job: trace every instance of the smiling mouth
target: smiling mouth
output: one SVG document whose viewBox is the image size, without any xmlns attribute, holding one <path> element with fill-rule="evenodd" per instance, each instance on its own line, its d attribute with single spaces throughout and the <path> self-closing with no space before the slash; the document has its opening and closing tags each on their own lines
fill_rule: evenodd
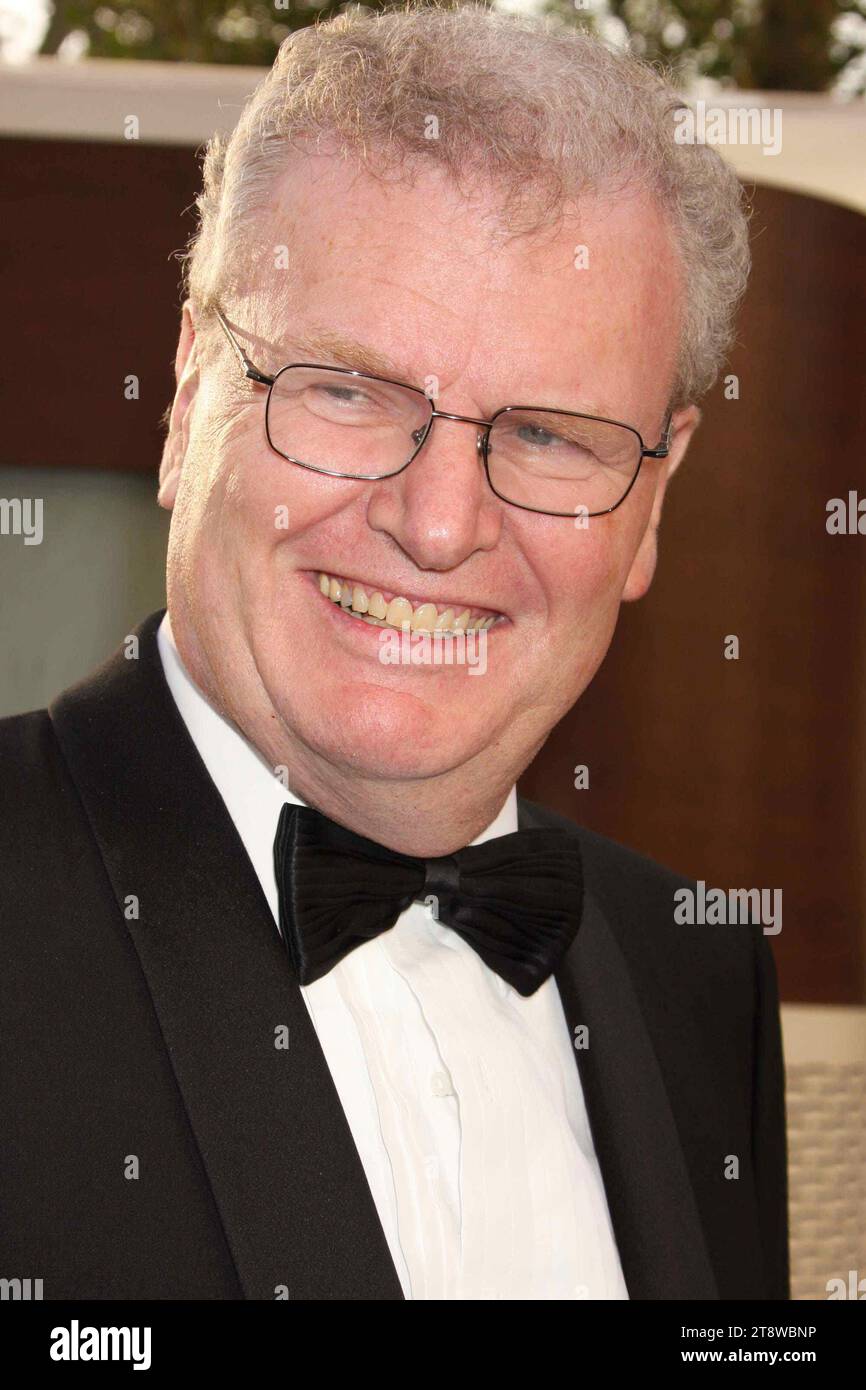
<svg viewBox="0 0 866 1390">
<path fill-rule="evenodd" d="M 456 604 L 445 605 L 427 600 L 409 598 L 380 590 L 355 579 L 341 578 L 318 572 L 316 577 L 321 594 L 350 615 L 375 626 L 400 630 L 408 623 L 411 632 L 420 632 L 445 634 L 489 629 L 507 621 L 503 615 L 490 610 Z"/>
</svg>

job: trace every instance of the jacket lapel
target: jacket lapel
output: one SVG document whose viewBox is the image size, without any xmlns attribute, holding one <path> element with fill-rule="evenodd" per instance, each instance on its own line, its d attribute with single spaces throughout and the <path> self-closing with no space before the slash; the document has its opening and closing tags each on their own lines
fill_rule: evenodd
<svg viewBox="0 0 866 1390">
<path fill-rule="evenodd" d="M 570 1036 L 580 1024 L 588 1028 L 588 1046 L 574 1051 L 628 1291 L 632 1300 L 707 1300 L 719 1297 L 684 1157 L 659 1065 L 642 1015 L 633 980 L 617 940 L 594 897 L 586 893 L 580 927 L 556 977 Z M 549 826 L 537 807 L 518 798 L 518 827 Z"/>
<path fill-rule="evenodd" d="M 85 682 L 62 695 L 50 709 L 52 720 L 149 986 L 175 1077 L 191 1124 L 245 1297 L 252 1299 L 402 1299 L 402 1291 L 342 1106 L 260 886 L 239 837 L 179 715 L 164 679 L 156 641 L 160 612 L 139 627 L 140 657 L 128 660 L 120 653 Z"/>
</svg>

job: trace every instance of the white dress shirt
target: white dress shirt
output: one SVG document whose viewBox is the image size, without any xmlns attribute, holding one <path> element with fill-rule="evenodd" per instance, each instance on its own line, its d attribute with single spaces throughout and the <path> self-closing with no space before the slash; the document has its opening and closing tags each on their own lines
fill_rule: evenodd
<svg viewBox="0 0 866 1390">
<path fill-rule="evenodd" d="M 552 978 L 526 999 L 504 982 L 457 933 L 436 921 L 424 905 L 414 902 L 391 929 L 352 951 L 324 977 L 301 991 L 352 1133 L 406 1299 L 626 1299 L 626 1290 L 568 1029 L 556 984 Z M 245 846 L 277 924 L 279 909 L 272 847 L 282 804 L 299 802 L 236 728 L 216 712 L 190 678 L 180 659 L 166 614 L 157 638 L 167 681 L 182 718 Z M 516 791 L 513 787 L 502 810 L 474 844 L 518 829 Z"/>
</svg>

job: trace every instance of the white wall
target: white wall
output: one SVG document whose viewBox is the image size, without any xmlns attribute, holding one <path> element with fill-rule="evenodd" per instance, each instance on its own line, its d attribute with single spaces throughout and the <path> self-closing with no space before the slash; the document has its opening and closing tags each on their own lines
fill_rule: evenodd
<svg viewBox="0 0 866 1390">
<path fill-rule="evenodd" d="M 113 651 L 136 623 L 164 604 L 164 573 L 168 515 L 155 504 L 155 479 L 122 473 L 0 467 L 0 498 L 43 500 L 43 543 L 27 545 L 21 535 L 0 534 L 0 652 L 0 717 L 45 705 L 62 689 L 84 676 Z"/>
</svg>

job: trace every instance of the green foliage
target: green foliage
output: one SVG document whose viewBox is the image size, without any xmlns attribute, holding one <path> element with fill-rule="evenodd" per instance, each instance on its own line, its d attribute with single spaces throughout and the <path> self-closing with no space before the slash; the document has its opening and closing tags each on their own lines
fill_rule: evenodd
<svg viewBox="0 0 866 1390">
<path fill-rule="evenodd" d="M 673 70 L 682 83 L 701 76 L 715 79 L 726 85 L 751 90 L 825 91 L 851 60 L 862 53 L 862 45 L 841 41 L 836 30 L 841 16 L 863 16 L 864 0 L 609 0 L 605 7 L 597 0 L 549 0 L 545 10 L 565 20 L 597 30 L 605 28 L 604 10 L 627 29 L 633 52 Z"/>
<path fill-rule="evenodd" d="M 324 0 L 199 0 L 118 0 L 94 3 L 90 0 L 54 0 L 54 11 L 40 51 L 44 54 L 55 53 L 63 40 L 74 32 L 87 36 L 87 56 L 187 62 L 271 65 L 280 43 L 294 30 L 310 26 L 318 17 L 329 18 L 351 7 L 344 4 L 331 4 Z M 375 2 L 361 7 L 371 12 L 394 7 Z"/>
<path fill-rule="evenodd" d="M 849 62 L 861 55 L 865 44 L 839 38 L 838 23 L 846 15 L 866 32 L 866 0 L 606 0 L 547 0 L 546 11 L 564 22 L 603 30 L 612 21 L 620 21 L 636 53 L 673 69 L 680 82 L 705 76 L 744 89 L 818 91 L 827 89 Z M 281 41 L 292 31 L 355 7 L 372 12 L 404 6 L 375 0 L 360 7 L 321 0 L 179 0 L 54 0 L 54 10 L 40 52 L 55 53 L 64 39 L 73 34 L 86 36 L 88 56 L 198 62 L 270 65 Z"/>
</svg>

